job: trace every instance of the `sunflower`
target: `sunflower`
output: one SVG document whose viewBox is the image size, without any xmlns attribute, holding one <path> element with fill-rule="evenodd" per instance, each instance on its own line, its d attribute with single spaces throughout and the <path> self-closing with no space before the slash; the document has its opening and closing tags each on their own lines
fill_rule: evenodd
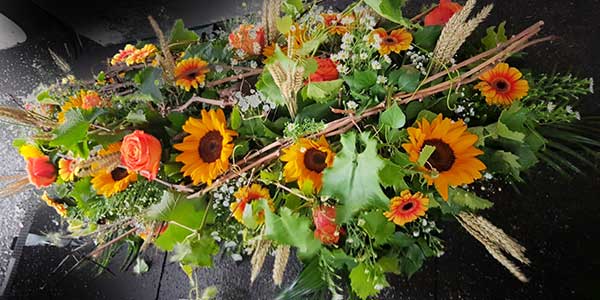
<svg viewBox="0 0 600 300">
<path fill-rule="evenodd" d="M 157 51 L 157 49 L 155 45 L 151 44 L 146 44 L 145 46 L 140 49 L 135 49 L 135 51 L 128 56 L 125 61 L 127 65 L 131 65 L 145 63 L 148 57 L 152 57 Z"/>
<path fill-rule="evenodd" d="M 137 173 L 129 171 L 124 168 L 118 167 L 113 170 L 109 172 L 105 171 L 97 173 L 92 179 L 91 182 L 93 186 L 97 193 L 106 197 L 109 197 L 116 193 L 120 192 L 126 189 L 130 183 L 137 181 Z"/>
<path fill-rule="evenodd" d="M 222 109 L 208 111 L 204 110 L 201 111 L 202 119 L 189 118 L 183 126 L 183 130 L 190 134 L 184 138 L 183 142 L 175 145 L 174 148 L 183 152 L 176 157 L 176 161 L 184 164 L 181 170 L 185 176 L 190 176 L 195 184 L 204 183 L 211 184 L 214 179 L 228 169 L 229 165 L 229 159 L 233 151 L 234 146 L 231 142 L 237 133 L 226 128 L 226 120 Z"/>
<path fill-rule="evenodd" d="M 477 135 L 472 134 L 467 131 L 467 127 L 462 120 L 455 122 L 448 118 L 444 118 L 440 113 L 431 123 L 425 119 L 417 123 L 419 128 L 407 128 L 410 141 L 402 145 L 409 155 L 411 161 L 416 162 L 420 155 L 422 148 L 426 145 L 434 146 L 435 150 L 425 164 L 423 171 L 429 185 L 433 184 L 444 200 L 448 200 L 448 186 L 454 186 L 471 183 L 482 176 L 480 172 L 487 167 L 475 156 L 481 155 L 483 152 L 473 146 L 478 139 Z"/>
<path fill-rule="evenodd" d="M 199 58 L 195 58 L 182 59 L 177 65 L 175 69 L 175 75 L 176 85 L 183 88 L 187 91 L 190 91 L 191 87 L 196 88 L 203 85 L 205 81 L 206 74 L 209 70 L 207 62 Z"/>
<path fill-rule="evenodd" d="M 59 167 L 59 175 L 62 180 L 66 182 L 75 180 L 74 179 L 74 168 L 75 164 L 74 160 L 61 158 L 58 163 Z"/>
<path fill-rule="evenodd" d="M 476 85 L 475 88 L 481 91 L 482 95 L 486 97 L 486 102 L 488 105 L 509 106 L 515 101 L 521 99 L 527 95 L 529 88 L 528 82 L 522 78 L 522 74 L 519 70 L 504 63 L 500 63 L 492 69 L 482 74 L 479 79 L 483 81 Z"/>
<path fill-rule="evenodd" d="M 388 35 L 385 29 L 379 28 L 374 30 L 371 34 L 371 41 L 375 44 L 379 51 L 380 55 L 387 55 L 392 52 L 398 53 L 409 48 L 413 40 L 412 36 L 409 32 L 404 29 L 398 29 L 394 30 Z"/>
<path fill-rule="evenodd" d="M 312 182 L 314 191 L 320 191 L 322 184 L 322 173 L 324 169 L 333 165 L 334 154 L 324 136 L 322 136 L 319 140 L 315 141 L 304 138 L 300 138 L 297 142 L 287 149 L 284 149 L 281 158 L 282 161 L 287 162 L 284 168 L 283 174 L 287 182 L 298 181 L 298 186 L 303 187 L 306 181 Z"/>
<path fill-rule="evenodd" d="M 51 198 L 50 197 L 47 192 L 44 192 L 42 196 L 41 195 L 41 200 L 45 202 L 48 206 L 54 208 L 58 214 L 62 217 L 65 217 L 67 214 L 67 209 L 65 205 L 66 204 L 60 203 L 56 200 Z"/>
<path fill-rule="evenodd" d="M 390 211 L 384 212 L 384 216 L 388 218 L 388 220 L 398 225 L 403 226 L 407 223 L 411 222 L 424 215 L 428 208 L 429 203 L 429 199 L 419 192 L 415 193 L 414 195 L 408 190 L 402 191 L 400 196 L 394 197 L 390 200 Z"/>
<path fill-rule="evenodd" d="M 247 204 L 251 204 L 251 202 L 255 200 L 266 199 L 272 211 L 274 210 L 273 202 L 267 189 L 258 184 L 252 184 L 250 187 L 246 186 L 242 187 L 234 193 L 234 197 L 238 200 L 230 205 L 230 209 L 235 219 L 239 222 L 243 224 L 243 214 Z M 258 224 L 262 224 L 264 221 L 264 211 L 261 210 L 258 214 L 257 221 Z"/>
</svg>

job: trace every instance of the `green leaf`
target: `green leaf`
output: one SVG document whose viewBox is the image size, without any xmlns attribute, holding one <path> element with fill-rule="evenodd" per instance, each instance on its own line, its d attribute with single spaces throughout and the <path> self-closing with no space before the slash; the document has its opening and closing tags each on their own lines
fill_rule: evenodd
<svg viewBox="0 0 600 300">
<path fill-rule="evenodd" d="M 145 114 L 143 110 L 140 109 L 135 111 L 130 111 L 126 117 L 126 121 L 134 125 L 139 125 L 147 123 L 146 115 Z"/>
<path fill-rule="evenodd" d="M 387 19 L 391 21 L 402 25 L 406 27 L 411 27 L 411 23 L 404 18 L 402 14 L 402 8 L 404 7 L 406 0 L 365 0 L 365 3 L 375 10 L 378 14 Z"/>
<path fill-rule="evenodd" d="M 367 132 L 360 134 L 360 139 L 365 149 L 362 153 L 358 153 L 356 147 L 356 135 L 353 131 L 345 134 L 341 138 L 341 142 L 343 149 L 336 155 L 333 166 L 324 170 L 322 194 L 339 200 L 341 204 L 337 210 L 337 219 L 339 223 L 345 223 L 350 220 L 351 216 L 359 210 L 371 206 L 377 206 L 383 208 L 387 207 L 389 200 L 382 190 L 379 181 L 379 172 L 384 166 L 384 161 L 377 155 L 377 141 L 369 136 Z"/>
<path fill-rule="evenodd" d="M 377 73 L 374 71 L 369 70 L 365 71 L 356 71 L 350 76 L 345 77 L 345 80 L 352 90 L 361 91 L 367 89 L 376 84 L 377 80 Z"/>
<path fill-rule="evenodd" d="M 190 43 L 195 42 L 199 40 L 199 36 L 194 32 L 185 28 L 183 21 L 179 19 L 175 21 L 175 22 L 170 34 L 169 41 L 171 51 L 172 50 L 182 50 L 186 48 Z M 178 45 L 171 45 L 176 44 Z"/>
<path fill-rule="evenodd" d="M 285 0 L 287 1 L 283 1 L 281 5 L 282 5 L 281 9 L 285 14 L 293 17 L 298 15 L 302 12 L 304 11 L 304 6 L 302 2 L 302 0 Z M 286 31 L 280 31 L 283 32 L 288 32 Z"/>
<path fill-rule="evenodd" d="M 319 103 L 326 103 L 336 97 L 344 81 L 341 79 L 317 82 L 310 82 L 307 86 L 307 92 L 306 94 L 309 99 L 312 99 Z"/>
<path fill-rule="evenodd" d="M 481 198 L 476 195 L 472 193 L 459 188 L 449 188 L 449 201 L 464 207 L 467 207 L 473 210 L 478 210 L 491 208 L 493 206 L 493 202 L 491 202 L 485 199 Z"/>
<path fill-rule="evenodd" d="M 362 226 L 371 238 L 375 241 L 374 245 L 378 246 L 386 243 L 393 234 L 395 230 L 395 225 L 386 218 L 383 214 L 383 210 L 374 210 L 367 213 L 362 213 L 361 218 L 365 221 Z"/>
<path fill-rule="evenodd" d="M 87 149 L 87 137 L 88 129 L 90 125 L 90 121 L 86 120 L 80 109 L 71 109 L 66 112 L 65 122 L 58 127 L 54 132 L 56 136 L 50 143 L 50 146 L 61 146 L 68 150 L 72 151 L 80 157 L 87 157 L 88 153 L 84 150 Z M 85 147 L 80 147 L 81 144 L 85 144 Z"/>
<path fill-rule="evenodd" d="M 189 239 L 176 244 L 173 248 L 173 252 L 170 258 L 172 262 L 176 261 L 186 265 L 202 267 L 209 267 L 213 266 L 212 257 L 219 252 L 219 246 L 213 238 L 209 236 L 204 236 L 196 239 Z"/>
<path fill-rule="evenodd" d="M 176 244 L 181 242 L 189 235 L 194 233 L 187 229 L 176 224 L 180 224 L 191 229 L 197 229 L 200 225 L 205 212 L 206 212 L 206 205 L 203 198 L 187 199 L 185 195 L 166 192 L 161 202 L 165 201 L 167 202 L 171 201 L 175 203 L 167 206 L 169 209 L 158 214 L 158 219 L 169 222 L 172 221 L 167 228 L 165 232 L 160 235 L 155 241 L 155 245 L 161 249 L 167 251 L 171 251 Z M 164 200 L 165 197 L 172 197 L 172 200 Z"/>
<path fill-rule="evenodd" d="M 385 187 L 393 187 L 396 192 L 398 192 L 409 188 L 404 179 L 406 173 L 404 168 L 386 159 L 384 169 L 383 167 L 379 173 L 380 183 Z"/>
<path fill-rule="evenodd" d="M 288 34 L 293 23 L 292 17 L 288 15 L 281 17 L 276 20 L 276 27 L 279 32 L 285 35 L 286 34 Z"/>
<path fill-rule="evenodd" d="M 70 196 L 74 198 L 77 204 L 77 207 L 81 209 L 87 217 L 92 216 L 87 214 L 90 210 L 89 211 L 90 202 L 96 197 L 96 193 L 92 186 L 90 182 L 92 178 L 88 177 L 79 180 L 75 182 L 72 190 Z"/>
<path fill-rule="evenodd" d="M 289 208 L 285 207 L 280 208 L 279 212 L 280 216 L 272 212 L 265 200 L 259 200 L 265 212 L 266 228 L 266 234 L 269 239 L 287 245 L 296 247 L 300 256 L 306 257 L 310 257 L 316 254 L 321 247 L 321 243 L 314 237 L 314 233 L 310 229 L 312 222 L 309 218 L 292 212 Z"/>
<path fill-rule="evenodd" d="M 415 43 L 418 46 L 431 52 L 433 51 L 436 45 L 438 39 L 441 33 L 443 26 L 425 26 L 418 30 L 413 34 Z"/>
<path fill-rule="evenodd" d="M 517 131 L 513 131 L 509 129 L 506 125 L 499 120 L 497 123 L 494 123 L 487 126 L 484 128 L 489 132 L 489 136 L 493 138 L 503 137 L 504 138 L 520 142 L 522 142 L 525 137 L 525 134 Z"/>
<path fill-rule="evenodd" d="M 256 84 L 256 89 L 262 93 L 266 97 L 270 100 L 274 102 L 276 105 L 281 106 L 285 105 L 285 100 L 283 97 L 279 88 L 274 81 L 269 71 L 265 68 L 258 81 Z"/>
<path fill-rule="evenodd" d="M 490 155 L 486 155 L 482 157 L 483 161 L 487 167 L 488 171 L 512 175 L 516 180 L 521 181 L 519 174 L 522 166 L 519 162 L 519 157 L 513 153 L 501 150 L 497 150 L 499 151 L 495 151 Z"/>
<path fill-rule="evenodd" d="M 386 279 L 383 269 L 379 264 L 369 265 L 364 262 L 362 262 L 352 269 L 349 276 L 352 289 L 361 299 L 367 299 L 368 297 L 377 295 L 381 289 L 390 286 Z"/>
<path fill-rule="evenodd" d="M 240 110 L 239 106 L 235 105 L 233 109 L 231 115 L 230 122 L 231 120 L 231 128 L 234 130 L 238 130 L 240 127 L 242 123 L 242 119 Z"/>
<path fill-rule="evenodd" d="M 394 233 L 394 234 L 390 239 L 390 244 L 395 246 L 399 248 L 406 248 L 410 246 L 415 243 L 415 239 L 411 236 L 405 233 L 399 231 Z"/>
<path fill-rule="evenodd" d="M 406 121 L 406 117 L 402 110 L 395 101 L 392 106 L 386 109 L 381 115 L 379 121 L 381 125 L 386 125 L 392 128 L 397 129 L 401 128 L 405 125 Z"/>
<path fill-rule="evenodd" d="M 409 92 L 414 92 L 417 88 L 420 82 L 420 78 L 421 74 L 417 69 L 411 66 L 404 66 L 397 70 L 398 74 L 395 76 L 398 76 L 397 85 L 400 91 Z"/>
<path fill-rule="evenodd" d="M 435 151 L 436 147 L 434 146 L 429 145 L 425 145 L 422 149 L 420 153 L 418 158 L 417 163 L 420 166 L 424 166 L 427 161 Z"/>
<path fill-rule="evenodd" d="M 399 262 L 400 264 L 400 262 L 398 258 L 393 256 L 384 256 L 378 260 L 377 264 L 381 266 L 382 270 L 386 273 L 392 273 L 398 275 L 401 273 Z"/>
<path fill-rule="evenodd" d="M 409 278 L 417 271 L 421 268 L 425 258 L 423 252 L 417 244 L 413 244 L 408 247 L 407 251 L 403 258 L 401 265 L 402 272 L 406 274 Z"/>
<path fill-rule="evenodd" d="M 496 26 L 488 27 L 486 31 L 487 33 L 485 37 L 481 39 L 481 41 L 485 48 L 485 50 L 489 50 L 495 48 L 499 44 L 508 40 L 505 34 L 505 27 L 506 21 L 502 21 L 498 26 L 498 30 L 495 32 Z"/>
<path fill-rule="evenodd" d="M 143 94 L 151 96 L 154 102 L 158 103 L 163 101 L 164 97 L 159 89 L 163 86 L 162 75 L 162 69 L 158 68 L 151 67 L 147 67 L 135 75 L 134 80 L 139 86 L 139 91 Z"/>
</svg>

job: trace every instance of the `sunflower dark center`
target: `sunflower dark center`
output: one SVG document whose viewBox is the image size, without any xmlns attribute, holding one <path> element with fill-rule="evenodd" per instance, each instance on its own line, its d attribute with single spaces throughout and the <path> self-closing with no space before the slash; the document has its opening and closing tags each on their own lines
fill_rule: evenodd
<svg viewBox="0 0 600 300">
<path fill-rule="evenodd" d="M 204 135 L 200 141 L 198 149 L 200 158 L 206 163 L 211 163 L 215 161 L 220 157 L 222 148 L 222 142 L 223 138 L 219 131 L 213 130 Z"/>
<path fill-rule="evenodd" d="M 119 181 L 123 179 L 128 176 L 128 173 L 126 169 L 124 168 L 117 167 L 110 173 L 113 180 L 114 182 Z"/>
<path fill-rule="evenodd" d="M 511 86 L 509 82 L 506 79 L 502 78 L 497 78 L 493 83 L 494 88 L 499 92 L 504 93 L 509 91 Z"/>
<path fill-rule="evenodd" d="M 194 69 L 194 71 L 192 71 L 188 73 L 186 74 L 188 75 L 186 75 L 188 79 L 192 80 L 195 79 L 198 74 L 198 71 L 197 73 Z"/>
<path fill-rule="evenodd" d="M 306 168 L 317 173 L 321 172 L 327 167 L 326 160 L 327 155 L 326 153 L 313 148 L 307 150 L 304 156 L 304 164 Z"/>
<path fill-rule="evenodd" d="M 388 45 L 390 44 L 394 44 L 396 43 L 396 39 L 393 37 L 389 36 L 383 39 L 384 43 Z"/>
<path fill-rule="evenodd" d="M 446 143 L 440 139 L 430 139 L 424 141 L 424 145 L 428 145 L 433 146 L 436 148 L 432 155 L 431 155 L 427 161 L 431 167 L 436 169 L 439 172 L 443 172 L 449 170 L 453 165 L 455 161 L 455 156 L 453 151 L 451 147 Z"/>
<path fill-rule="evenodd" d="M 409 203 L 405 203 L 402 207 L 403 212 L 404 211 L 408 211 L 414 207 L 414 203 L 412 202 L 407 202 Z"/>
</svg>

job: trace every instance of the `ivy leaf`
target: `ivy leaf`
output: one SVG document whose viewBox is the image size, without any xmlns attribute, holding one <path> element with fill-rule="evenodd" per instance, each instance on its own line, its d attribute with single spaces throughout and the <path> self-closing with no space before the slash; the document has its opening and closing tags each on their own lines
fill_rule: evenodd
<svg viewBox="0 0 600 300">
<path fill-rule="evenodd" d="M 175 21 L 175 22 L 170 34 L 169 42 L 171 50 L 183 50 L 191 43 L 199 40 L 199 36 L 194 32 L 185 28 L 183 20 L 179 19 Z M 176 44 L 178 45 L 171 45 Z"/>
<path fill-rule="evenodd" d="M 387 19 L 391 21 L 402 25 L 406 27 L 411 27 L 411 23 L 404 18 L 402 14 L 402 8 L 404 7 L 406 0 L 365 0 L 365 3 L 375 10 L 378 14 Z"/>
<path fill-rule="evenodd" d="M 388 255 L 380 258 L 377 263 L 381 266 L 383 271 L 386 273 L 392 273 L 398 275 L 401 273 L 399 264 L 400 262 L 398 258 L 393 256 Z"/>
<path fill-rule="evenodd" d="M 270 100 L 274 102 L 276 105 L 280 106 L 285 105 L 285 100 L 283 97 L 279 88 L 274 81 L 269 71 L 265 68 L 258 81 L 256 84 L 256 89 L 259 91 Z"/>
<path fill-rule="evenodd" d="M 391 81 L 396 83 L 399 90 L 406 92 L 414 92 L 417 88 L 420 82 L 420 78 L 421 74 L 417 69 L 411 66 L 404 66 L 399 69 L 395 71 L 394 78 L 397 76 L 397 80 Z"/>
<path fill-rule="evenodd" d="M 361 299 L 367 299 L 368 297 L 377 295 L 381 289 L 389 286 L 382 268 L 379 264 L 369 265 L 363 262 L 352 269 L 349 276 L 352 289 Z"/>
<path fill-rule="evenodd" d="M 188 228 L 170 223 L 165 232 L 160 235 L 155 241 L 155 245 L 161 249 L 167 251 L 172 251 L 174 246 L 183 241 L 189 235 L 194 233 L 186 228 L 197 229 L 201 224 L 203 216 L 206 211 L 206 205 L 202 198 L 190 199 L 186 199 L 185 195 L 165 192 L 161 201 L 172 202 L 175 204 L 165 205 L 166 210 L 154 214 L 158 220 L 168 221 L 173 221 Z M 209 215 L 208 219 L 214 219 L 214 216 Z M 167 199 L 171 197 L 174 199 Z"/>
<path fill-rule="evenodd" d="M 382 190 L 379 181 L 379 172 L 384 166 L 384 161 L 377 155 L 377 141 L 372 139 L 367 132 L 360 134 L 360 139 L 365 149 L 362 153 L 358 153 L 356 147 L 356 135 L 353 131 L 345 134 L 341 138 L 341 142 L 343 149 L 336 155 L 333 166 L 324 171 L 323 182 L 322 195 L 329 196 L 340 200 L 341 205 L 337 208 L 337 219 L 338 223 L 346 223 L 354 213 L 363 208 L 370 206 L 378 206 L 385 209 L 390 201 Z"/>
<path fill-rule="evenodd" d="M 481 39 L 481 41 L 485 48 L 485 50 L 489 50 L 495 48 L 499 44 L 508 40 L 505 34 L 505 29 L 506 21 L 502 21 L 498 26 L 498 30 L 495 32 L 496 26 L 492 26 L 487 28 L 486 33 L 487 33 L 485 37 Z"/>
<path fill-rule="evenodd" d="M 383 211 L 379 210 L 374 210 L 367 213 L 363 213 L 361 217 L 365 222 L 362 226 L 366 231 L 370 237 L 374 239 L 375 243 L 374 242 L 375 246 L 381 245 L 387 242 L 390 237 L 394 234 L 395 229 L 395 225 L 391 222 L 383 215 Z"/>
<path fill-rule="evenodd" d="M 299 255 L 305 257 L 312 257 L 321 247 L 321 243 L 315 238 L 313 232 L 309 229 L 312 223 L 310 219 L 304 216 L 292 212 L 289 208 L 285 207 L 280 208 L 279 212 L 280 216 L 272 212 L 265 200 L 260 200 L 265 213 L 266 227 L 266 234 L 269 239 L 280 243 L 298 248 Z"/>
<path fill-rule="evenodd" d="M 436 45 L 438 39 L 441 33 L 442 26 L 426 26 L 416 31 L 413 35 L 416 45 L 431 52 L 433 51 Z"/>
<path fill-rule="evenodd" d="M 506 125 L 499 120 L 497 123 L 494 123 L 487 126 L 484 128 L 490 133 L 490 137 L 495 138 L 501 137 L 515 141 L 522 142 L 525 137 L 525 134 L 515 131 L 510 130 Z"/>
<path fill-rule="evenodd" d="M 237 130 L 240 128 L 242 121 L 241 113 L 240 110 L 239 106 L 235 105 L 233 109 L 231 115 L 230 121 L 231 123 L 231 127 L 233 130 Z"/>
<path fill-rule="evenodd" d="M 65 122 L 58 127 L 54 132 L 57 136 L 50 143 L 51 146 L 61 146 L 68 150 L 70 150 L 82 157 L 87 157 L 87 137 L 88 129 L 91 122 L 85 119 L 80 109 L 71 109 L 66 112 Z M 80 144 L 85 144 L 85 147 L 81 148 Z"/>
<path fill-rule="evenodd" d="M 90 212 L 90 202 L 95 198 L 96 194 L 90 182 L 92 178 L 88 177 L 87 178 L 83 178 L 75 182 L 72 190 L 70 196 L 74 198 L 77 204 L 77 207 L 81 209 L 81 211 L 86 212 Z"/>
<path fill-rule="evenodd" d="M 411 236 L 405 233 L 399 231 L 394 233 L 394 234 L 390 239 L 390 244 L 395 246 L 399 248 L 406 248 L 410 246 L 415 243 L 415 239 Z"/>
<path fill-rule="evenodd" d="M 161 102 L 165 99 L 160 90 L 163 84 L 162 77 L 162 70 L 159 68 L 147 67 L 135 75 L 134 80 L 139 86 L 139 89 L 142 94 L 150 95 L 154 102 Z"/>
<path fill-rule="evenodd" d="M 512 175 L 517 181 L 522 181 L 519 175 L 522 167 L 518 160 L 519 160 L 519 157 L 513 153 L 501 150 L 492 152 L 494 153 L 490 155 L 484 155 L 482 159 L 489 171 Z"/>
<path fill-rule="evenodd" d="M 311 82 L 306 86 L 307 90 L 306 94 L 308 98 L 315 100 L 318 103 L 326 103 L 337 95 L 344 81 L 340 79 L 335 80 L 318 82 Z"/>
<path fill-rule="evenodd" d="M 482 198 L 481 198 L 474 194 L 465 190 L 457 188 L 450 188 L 449 191 L 449 201 L 464 207 L 467 207 L 474 210 L 487 209 L 492 207 L 494 203 Z"/>
<path fill-rule="evenodd" d="M 401 128 L 405 125 L 406 121 L 406 117 L 401 109 L 395 101 L 392 106 L 388 108 L 381 114 L 379 122 L 380 122 L 380 125 L 385 125 L 395 129 Z"/>
<path fill-rule="evenodd" d="M 359 92 L 363 90 L 367 89 L 376 84 L 377 80 L 377 73 L 374 71 L 369 70 L 365 71 L 356 71 L 350 76 L 345 77 L 345 80 L 352 90 L 359 91 Z"/>
</svg>

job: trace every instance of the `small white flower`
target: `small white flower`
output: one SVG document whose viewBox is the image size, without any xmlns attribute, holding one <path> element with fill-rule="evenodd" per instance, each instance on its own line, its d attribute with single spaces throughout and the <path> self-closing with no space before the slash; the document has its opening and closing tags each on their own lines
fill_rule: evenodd
<svg viewBox="0 0 600 300">
<path fill-rule="evenodd" d="M 491 173 L 486 172 L 486 174 L 485 172 L 483 176 L 486 180 L 490 180 L 493 179 L 493 175 Z"/>
<path fill-rule="evenodd" d="M 461 105 L 458 105 L 454 111 L 456 112 L 454 113 L 460 113 L 464 111 L 465 109 L 465 107 Z"/>
<path fill-rule="evenodd" d="M 236 59 L 232 58 L 231 61 L 231 65 L 234 66 L 238 64 L 240 62 Z"/>
<path fill-rule="evenodd" d="M 368 58 L 368 54 L 365 52 L 360 53 L 360 56 L 359 56 L 361 60 L 366 60 Z"/>
<path fill-rule="evenodd" d="M 342 25 L 348 25 L 354 22 L 354 17 L 350 16 L 346 16 L 344 17 L 343 17 L 341 21 L 340 21 Z"/>
<path fill-rule="evenodd" d="M 421 219 L 421 222 L 422 226 L 427 226 L 428 223 L 426 219 Z"/>
<path fill-rule="evenodd" d="M 381 62 L 374 60 L 376 61 L 372 61 L 371 64 L 372 69 L 376 70 L 380 70 L 382 67 L 380 63 Z"/>
<path fill-rule="evenodd" d="M 241 58 L 244 58 L 246 56 L 246 52 L 242 49 L 237 49 L 236 51 L 236 55 Z"/>
<path fill-rule="evenodd" d="M 344 296 L 336 293 L 334 293 L 331 298 L 331 300 L 343 300 L 344 298 Z"/>
<path fill-rule="evenodd" d="M 223 71 L 223 67 L 221 65 L 217 65 L 216 67 L 215 65 L 215 70 L 217 73 L 221 73 Z"/>
<path fill-rule="evenodd" d="M 232 259 L 235 261 L 242 261 L 243 258 L 242 257 L 240 254 L 235 253 L 231 255 Z"/>
<path fill-rule="evenodd" d="M 362 226 L 367 222 L 363 219 L 361 217 L 358 221 L 358 225 L 361 226 Z"/>
<path fill-rule="evenodd" d="M 342 43 L 347 44 L 349 44 L 353 42 L 354 41 L 354 37 L 351 33 L 347 32 L 342 37 Z"/>
<path fill-rule="evenodd" d="M 387 77 L 383 76 L 384 75 L 381 75 L 377 76 L 377 84 L 383 84 L 387 83 Z"/>
<path fill-rule="evenodd" d="M 413 237 L 419 237 L 420 234 L 419 231 L 415 231 L 412 233 Z"/>
<path fill-rule="evenodd" d="M 589 90 L 591 94 L 594 94 L 594 81 L 593 77 L 590 77 L 589 80 L 590 81 L 589 86 Z"/>
<path fill-rule="evenodd" d="M 465 117 L 467 118 L 463 118 L 465 119 L 463 120 L 465 123 L 469 123 L 470 122 L 470 118 L 469 117 Z"/>
<path fill-rule="evenodd" d="M 226 248 L 233 248 L 237 246 L 237 243 L 233 241 L 229 241 L 225 242 L 223 246 Z"/>
<path fill-rule="evenodd" d="M 347 74 L 349 72 L 349 68 L 347 66 L 340 64 L 339 63 L 336 67 L 336 69 L 337 69 L 339 73 L 343 74 Z"/>
<path fill-rule="evenodd" d="M 381 284 L 376 284 L 374 287 L 374 289 L 378 290 L 376 291 L 380 291 L 385 287 Z"/>
<path fill-rule="evenodd" d="M 347 60 L 350 56 L 348 51 L 345 51 L 343 50 L 338 53 L 339 59 L 340 60 Z"/>
<path fill-rule="evenodd" d="M 573 112 L 573 109 L 571 105 L 567 105 L 566 107 L 565 105 L 565 111 L 570 114 L 574 113 Z"/>
<path fill-rule="evenodd" d="M 250 67 L 254 69 L 257 68 L 258 65 L 256 61 L 252 60 L 252 62 L 251 60 L 249 64 L 250 66 Z"/>
<path fill-rule="evenodd" d="M 354 101 L 348 101 L 346 104 L 348 108 L 348 109 L 352 110 L 356 110 L 358 108 L 358 104 Z"/>
<path fill-rule="evenodd" d="M 386 63 L 391 64 L 392 61 L 390 57 L 388 56 L 390 55 L 384 55 L 383 58 Z"/>
<path fill-rule="evenodd" d="M 581 116 L 579 111 L 576 111 L 575 113 L 575 117 L 577 120 L 581 120 Z"/>
</svg>

